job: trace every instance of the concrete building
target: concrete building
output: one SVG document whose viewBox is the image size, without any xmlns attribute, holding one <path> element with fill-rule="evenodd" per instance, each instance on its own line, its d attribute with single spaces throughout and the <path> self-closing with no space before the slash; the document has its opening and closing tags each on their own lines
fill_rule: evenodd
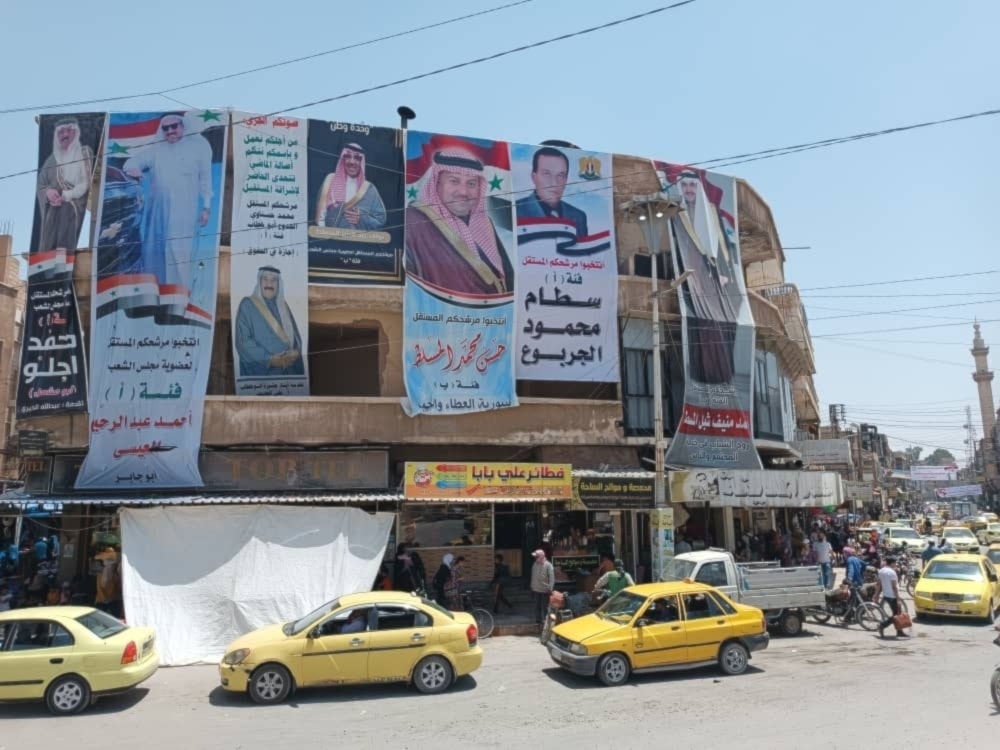
<svg viewBox="0 0 1000 750">
<path fill-rule="evenodd" d="M 16 395 L 18 366 L 20 357 L 25 299 L 25 283 L 20 277 L 20 261 L 13 252 L 13 236 L 0 234 L 0 415 L 0 480 L 17 480 L 19 475 L 19 463 L 11 446 L 11 438 L 14 428 L 14 410 Z"/>
<path fill-rule="evenodd" d="M 206 488 L 170 495 L 135 497 L 74 493 L 72 484 L 88 445 L 89 425 L 87 414 L 29 419 L 22 427 L 48 432 L 50 451 L 43 469 L 28 478 L 30 492 L 64 502 L 85 503 L 89 511 L 65 522 L 65 535 L 112 518 L 114 507 L 131 504 L 215 502 L 280 502 L 343 503 L 398 512 L 397 539 L 407 538 L 405 530 L 441 515 L 471 523 L 487 542 L 464 549 L 470 580 L 489 578 L 494 551 L 503 551 L 515 577 L 527 570 L 531 552 L 557 524 L 595 531 L 633 569 L 645 568 L 649 560 L 653 415 L 650 276 L 655 265 L 664 278 L 662 262 L 654 263 L 638 226 L 619 213 L 616 218 L 619 289 L 618 310 L 622 368 L 620 384 L 524 381 L 518 382 L 519 407 L 450 417 L 406 416 L 399 403 L 405 395 L 401 350 L 403 338 L 403 288 L 309 286 L 309 344 L 310 398 L 235 396 L 230 311 L 230 270 L 227 227 L 223 232 L 212 367 L 205 406 L 201 468 Z M 793 471 L 800 454 L 790 442 L 819 436 L 819 407 L 813 379 L 815 365 L 806 315 L 796 287 L 785 279 L 783 250 L 770 208 L 747 182 L 737 181 L 740 240 L 750 305 L 757 328 L 754 410 L 755 445 L 767 470 Z M 572 464 L 579 477 L 637 480 L 629 497 L 559 504 L 538 497 L 502 504 L 461 501 L 446 507 L 406 502 L 398 491 L 406 461 L 510 461 Z M 778 504 L 763 510 L 687 505 L 684 516 L 703 538 L 732 547 L 741 529 L 787 526 L 789 517 Z M 663 403 L 667 437 L 678 423 L 683 396 L 681 321 L 676 294 L 659 298 L 662 325 Z M 648 160 L 615 156 L 614 204 L 661 189 Z M 83 325 L 89 329 L 92 253 L 84 248 L 76 256 L 75 283 Z M 432 571 L 447 547 L 422 543 L 425 565 Z M 86 539 L 77 544 L 81 563 L 85 562 Z"/>
</svg>

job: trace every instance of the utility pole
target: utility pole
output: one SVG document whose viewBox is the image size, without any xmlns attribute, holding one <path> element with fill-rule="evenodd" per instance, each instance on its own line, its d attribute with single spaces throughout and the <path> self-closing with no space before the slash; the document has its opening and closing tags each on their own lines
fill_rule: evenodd
<svg viewBox="0 0 1000 750">
<path fill-rule="evenodd" d="M 970 469 L 970 482 L 976 482 L 978 477 L 977 456 L 975 428 L 971 415 L 971 407 L 967 404 L 965 408 L 966 418 L 966 423 L 964 426 L 967 431 L 967 437 L 965 441 L 967 445 L 967 459 Z"/>
</svg>

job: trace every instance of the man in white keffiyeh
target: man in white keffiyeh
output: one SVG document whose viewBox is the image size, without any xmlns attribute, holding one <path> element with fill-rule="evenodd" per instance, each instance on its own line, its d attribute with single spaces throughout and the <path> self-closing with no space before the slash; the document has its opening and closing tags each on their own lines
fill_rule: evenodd
<svg viewBox="0 0 1000 750">
<path fill-rule="evenodd" d="M 239 373 L 241 377 L 254 376 L 274 377 L 298 375 L 304 375 L 301 338 L 291 311 L 284 298 L 282 278 L 280 270 L 272 266 L 264 266 L 258 269 L 257 284 L 252 295 L 242 298 L 237 312 L 235 336 L 235 344 L 239 359 Z"/>
<path fill-rule="evenodd" d="M 75 251 L 83 221 L 94 167 L 94 155 L 89 147 L 81 143 L 79 122 L 74 116 L 57 120 L 53 136 L 53 148 L 38 174 L 37 193 L 42 222 L 37 251 L 44 252 L 54 250 Z"/>
</svg>

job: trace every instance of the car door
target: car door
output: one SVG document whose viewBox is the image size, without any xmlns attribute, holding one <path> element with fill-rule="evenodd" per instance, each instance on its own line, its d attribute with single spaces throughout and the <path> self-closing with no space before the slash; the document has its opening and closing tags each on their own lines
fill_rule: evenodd
<svg viewBox="0 0 1000 750">
<path fill-rule="evenodd" d="M 665 666 L 682 663 L 687 660 L 687 647 L 685 630 L 677 595 L 650 598 L 645 610 L 641 610 L 633 628 L 633 664 L 636 669 Z M 659 601 L 667 612 L 667 620 L 662 622 L 654 619 L 654 611 Z"/>
<path fill-rule="evenodd" d="M 694 592 L 681 595 L 687 639 L 688 662 L 715 660 L 721 643 L 732 634 L 733 628 L 729 617 L 722 609 L 713 596 L 706 592 Z"/>
<path fill-rule="evenodd" d="M 429 614 L 414 606 L 396 604 L 376 606 L 376 619 L 375 630 L 371 634 L 368 668 L 369 680 L 374 682 L 407 680 L 412 670 L 423 655 L 433 636 L 433 619 Z"/>
<path fill-rule="evenodd" d="M 333 613 L 307 633 L 300 664 L 299 684 L 305 686 L 331 685 L 364 682 L 368 676 L 367 666 L 371 635 L 372 607 L 367 605 L 362 607 L 346 608 Z M 361 629 L 355 630 L 351 624 L 361 621 Z"/>
<path fill-rule="evenodd" d="M 4 623 L 3 645 L 0 651 L 0 700 L 10 700 L 42 698 L 49 683 L 60 675 L 73 670 L 74 639 L 66 629 L 54 621 L 38 619 L 24 619 Z"/>
<path fill-rule="evenodd" d="M 995 566 L 988 558 L 984 558 L 982 564 L 984 565 L 991 596 L 995 608 L 1000 606 L 1000 577 Z"/>
</svg>

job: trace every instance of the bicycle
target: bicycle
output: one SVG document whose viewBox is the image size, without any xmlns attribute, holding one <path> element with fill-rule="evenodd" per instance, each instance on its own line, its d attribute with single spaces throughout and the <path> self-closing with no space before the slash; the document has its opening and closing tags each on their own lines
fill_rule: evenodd
<svg viewBox="0 0 1000 750">
<path fill-rule="evenodd" d="M 463 590 L 460 595 L 462 610 L 472 615 L 476 622 L 479 633 L 479 637 L 484 638 L 490 637 L 495 627 L 495 620 L 493 614 L 487 607 L 483 605 L 482 596 L 482 592 L 474 590 Z"/>
</svg>

